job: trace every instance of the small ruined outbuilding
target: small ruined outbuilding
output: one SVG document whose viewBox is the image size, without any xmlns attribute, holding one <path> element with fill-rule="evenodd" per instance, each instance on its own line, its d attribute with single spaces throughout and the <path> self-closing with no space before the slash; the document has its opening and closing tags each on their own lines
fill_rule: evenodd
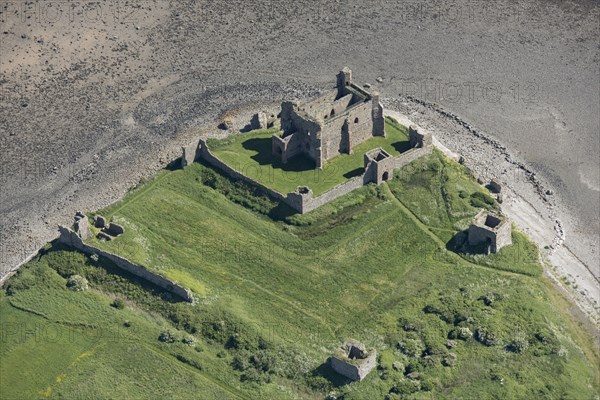
<svg viewBox="0 0 600 400">
<path fill-rule="evenodd" d="M 337 350 L 331 358 L 331 367 L 338 373 L 354 381 L 359 381 L 365 378 L 368 374 L 376 365 L 377 354 L 374 349 L 367 351 L 364 344 L 354 340 L 348 340 Z"/>
<path fill-rule="evenodd" d="M 113 222 L 109 222 L 107 223 L 105 218 L 100 215 L 96 215 L 94 218 L 94 227 L 102 229 L 98 233 L 97 237 L 104 240 L 109 241 L 120 235 L 124 232 L 124 228 L 121 226 Z"/>
<path fill-rule="evenodd" d="M 477 214 L 468 230 L 468 245 L 475 246 L 485 243 L 486 247 L 485 252 L 486 254 L 498 252 L 502 247 L 512 244 L 511 229 L 511 222 L 503 216 L 493 214 L 483 210 Z"/>
</svg>

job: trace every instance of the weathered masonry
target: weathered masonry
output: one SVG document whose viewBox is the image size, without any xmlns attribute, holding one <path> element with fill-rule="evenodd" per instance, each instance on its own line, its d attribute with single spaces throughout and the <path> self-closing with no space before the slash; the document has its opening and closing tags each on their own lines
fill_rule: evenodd
<svg viewBox="0 0 600 400">
<path fill-rule="evenodd" d="M 511 229 L 511 223 L 505 217 L 486 212 L 484 209 L 477 214 L 468 230 L 468 241 L 469 245 L 473 246 L 485 244 L 485 254 L 498 252 L 502 247 L 512 244 Z"/>
<path fill-rule="evenodd" d="M 151 272 L 142 266 L 136 264 L 123 257 L 97 248 L 84 243 L 84 240 L 91 236 L 88 219 L 84 215 L 76 220 L 75 231 L 67 227 L 59 226 L 59 235 L 58 242 L 78 250 L 88 255 L 97 255 L 106 258 L 115 264 L 119 268 L 141 278 L 178 296 L 190 303 L 194 302 L 192 292 L 177 283 L 155 273 Z"/>
<path fill-rule="evenodd" d="M 352 82 L 352 71 L 345 67 L 337 76 L 337 87 L 315 100 L 303 104 L 283 102 L 280 116 L 282 133 L 272 136 L 272 156 L 285 162 L 293 156 L 304 154 L 315 161 L 318 168 L 322 168 L 325 161 L 341 153 L 351 153 L 354 146 L 374 136 L 385 136 L 385 124 L 383 108 L 376 93 L 371 94 Z M 200 159 L 223 172 L 234 180 L 242 180 L 260 188 L 271 197 L 286 204 L 299 213 L 307 213 L 341 196 L 372 182 L 378 185 L 393 177 L 393 171 L 402 167 L 419 158 L 432 152 L 433 146 L 431 133 L 411 124 L 408 128 L 410 149 L 396 156 L 390 154 L 382 148 L 374 148 L 364 154 L 364 171 L 361 175 L 351 178 L 315 198 L 310 187 L 298 186 L 295 191 L 284 194 L 270 188 L 228 165 L 211 152 L 205 140 L 201 139 L 189 146 L 182 147 L 181 167 L 184 167 Z M 264 112 L 253 116 L 251 127 L 263 127 L 266 123 Z"/>
<path fill-rule="evenodd" d="M 322 168 L 325 162 L 341 153 L 352 154 L 352 148 L 374 136 L 385 136 L 383 108 L 380 102 L 378 93 L 371 93 L 352 82 L 352 71 L 346 67 L 337 75 L 337 83 L 336 88 L 331 90 L 314 100 L 304 103 L 289 101 L 283 102 L 281 106 L 281 123 L 282 133 L 273 135 L 272 140 L 272 150 L 273 156 L 286 163 L 288 159 L 300 154 L 304 154 L 309 158 L 315 161 L 317 168 Z"/>
<path fill-rule="evenodd" d="M 354 381 L 359 381 L 365 378 L 372 369 L 376 366 L 377 354 L 376 350 L 367 351 L 363 343 L 352 340 L 348 340 L 335 352 L 330 361 L 332 369 L 338 373 Z"/>
<path fill-rule="evenodd" d="M 317 197 L 313 197 L 313 192 L 308 187 L 300 186 L 293 192 L 283 194 L 262 184 L 229 166 L 213 154 L 209 149 L 205 140 L 200 139 L 198 145 L 192 150 L 183 148 L 182 165 L 184 166 L 196 160 L 201 159 L 218 169 L 231 178 L 245 181 L 260 188 L 271 197 L 286 204 L 299 213 L 307 213 L 331 201 L 371 182 L 378 184 L 392 178 L 394 169 L 398 169 L 423 156 L 432 152 L 431 135 L 426 133 L 420 145 L 416 140 L 415 147 L 397 156 L 393 157 L 382 149 L 376 148 L 366 153 L 364 157 L 364 173 L 334 187 Z M 417 135 L 416 127 L 411 127 L 408 134 L 412 131 L 413 135 Z"/>
</svg>

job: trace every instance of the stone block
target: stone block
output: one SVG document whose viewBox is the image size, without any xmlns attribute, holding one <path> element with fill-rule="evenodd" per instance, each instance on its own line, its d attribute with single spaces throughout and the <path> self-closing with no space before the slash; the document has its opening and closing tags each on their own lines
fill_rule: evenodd
<svg viewBox="0 0 600 400">
<path fill-rule="evenodd" d="M 82 240 L 86 240 L 92 236 L 92 234 L 89 225 L 88 219 L 85 217 L 76 220 L 74 225 L 75 231 L 77 234 Z"/>
<path fill-rule="evenodd" d="M 490 190 L 494 193 L 500 193 L 502 188 L 500 183 L 494 179 L 493 178 L 490 182 L 489 186 Z"/>
<path fill-rule="evenodd" d="M 251 128 L 252 130 L 259 129 L 266 129 L 268 124 L 268 120 L 267 116 L 264 112 L 260 112 L 255 114 L 254 114 L 251 119 Z"/>
<path fill-rule="evenodd" d="M 108 226 L 105 231 L 110 235 L 113 236 L 117 236 L 123 233 L 124 233 L 124 228 L 121 226 L 113 222 L 111 222 Z"/>
</svg>

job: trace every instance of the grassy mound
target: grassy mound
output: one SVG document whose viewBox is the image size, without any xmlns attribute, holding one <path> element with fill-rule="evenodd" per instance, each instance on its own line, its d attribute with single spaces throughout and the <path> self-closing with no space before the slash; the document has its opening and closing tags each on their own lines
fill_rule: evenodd
<svg viewBox="0 0 600 400">
<path fill-rule="evenodd" d="M 568 304 L 542 275 L 535 246 L 522 234 L 513 231 L 515 244 L 490 257 L 452 252 L 452 239 L 459 234 L 478 210 L 472 201 L 474 193 L 484 193 L 465 169 L 436 152 L 398 172 L 392 181 L 378 187 L 368 185 L 306 215 L 293 214 L 248 185 L 233 182 L 204 165 L 194 164 L 183 170 L 165 171 L 101 213 L 124 225 L 125 233 L 111 242 L 90 241 L 189 286 L 199 300 L 193 305 L 176 301 L 166 292 L 119 271 L 105 259 L 93 259 L 59 246 L 52 246 L 13 277 L 0 296 L 3 338 L 0 344 L 0 378 L 13 384 L 3 387 L 2 398 L 60 397 L 139 397 L 212 398 L 322 398 L 331 391 L 346 399 L 412 398 L 592 398 L 598 389 L 598 356 L 590 338 L 569 316 Z M 363 382 L 349 383 L 332 371 L 326 361 L 340 343 L 351 336 L 378 350 L 378 367 Z M 67 287 L 67 280 L 75 274 L 87 279 L 88 290 L 74 291 Z"/>
</svg>

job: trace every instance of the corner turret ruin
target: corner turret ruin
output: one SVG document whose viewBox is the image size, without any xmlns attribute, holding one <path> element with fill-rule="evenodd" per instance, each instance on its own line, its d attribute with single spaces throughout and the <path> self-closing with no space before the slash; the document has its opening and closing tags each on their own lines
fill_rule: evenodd
<svg viewBox="0 0 600 400">
<path fill-rule="evenodd" d="M 335 352 L 330 361 L 332 369 L 338 373 L 354 381 L 360 381 L 366 377 L 376 365 L 377 353 L 374 349 L 367 351 L 364 344 L 354 340 L 348 340 L 339 348 Z"/>
<path fill-rule="evenodd" d="M 497 253 L 503 247 L 512 244 L 511 229 L 511 222 L 503 216 L 490 213 L 485 210 L 481 210 L 475 217 L 468 230 L 468 244 L 471 246 L 485 245 L 484 254 Z"/>
</svg>

